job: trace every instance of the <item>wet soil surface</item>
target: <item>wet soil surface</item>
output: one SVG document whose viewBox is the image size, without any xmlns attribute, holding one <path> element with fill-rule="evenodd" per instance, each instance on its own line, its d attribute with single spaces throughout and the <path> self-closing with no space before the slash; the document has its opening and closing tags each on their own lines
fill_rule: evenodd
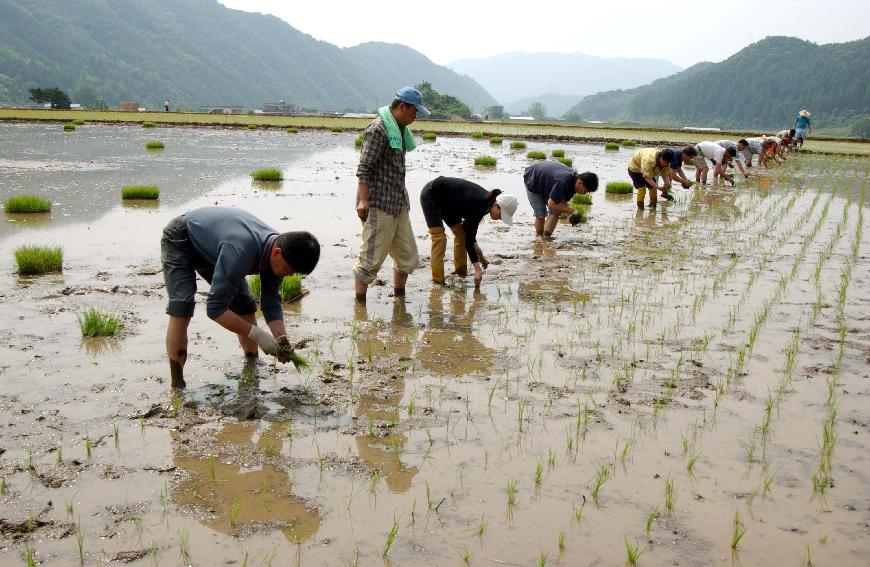
<svg viewBox="0 0 870 567">
<path fill-rule="evenodd" d="M 348 134 L 83 126 L 71 138 L 49 125 L 0 126 L 0 198 L 24 192 L 52 198 L 52 214 L 38 219 L 7 216 L 0 225 L 0 342 L 6 354 L 0 364 L 0 564 L 23 564 L 28 553 L 45 565 L 130 564 L 452 565 L 623 564 L 627 545 L 640 547 L 642 564 L 710 565 L 716 563 L 858 565 L 870 551 L 870 381 L 870 275 L 865 226 L 868 160 L 803 155 L 730 187 L 677 189 L 676 200 L 638 213 L 631 197 L 595 193 L 587 225 L 560 225 L 552 242 L 536 241 L 522 183 L 525 153 L 456 137 L 423 144 L 408 157 L 408 184 L 421 261 L 404 300 L 392 297 L 388 260 L 365 306 L 354 305 L 351 274 L 361 231 L 353 209 L 357 155 Z M 165 223 L 185 210 L 214 203 L 245 208 L 281 230 L 311 230 L 323 244 L 322 263 L 304 282 L 310 294 L 284 308 L 290 338 L 312 365 L 305 372 L 269 359 L 245 360 L 234 337 L 207 319 L 201 306 L 191 324 L 186 391 L 171 394 L 163 343 L 166 321 L 158 239 Z M 443 287 L 430 285 L 425 224 L 417 202 L 423 184 L 438 175 L 455 175 L 517 195 L 522 203 L 513 228 L 485 220 L 478 237 L 491 262 L 480 291 L 456 275 Z M 565 149 L 577 169 L 597 171 L 603 182 L 623 179 L 630 150 L 606 153 L 598 146 L 530 142 L 529 149 Z M 61 244 L 65 253 L 63 274 L 26 278 L 16 276 L 12 250 L 23 243 Z M 81 339 L 76 316 L 88 306 L 119 313 L 125 326 L 117 339 Z M 148 208 L 121 205 L 121 185 L 159 184 L 161 200 Z M 286 180 L 269 188 L 251 183 L 251 169 L 282 166 Z M 474 168 L 473 158 L 486 153 L 498 157 L 496 169 Z M 161 154 L 145 153 L 148 138 L 167 141 Z"/>
</svg>

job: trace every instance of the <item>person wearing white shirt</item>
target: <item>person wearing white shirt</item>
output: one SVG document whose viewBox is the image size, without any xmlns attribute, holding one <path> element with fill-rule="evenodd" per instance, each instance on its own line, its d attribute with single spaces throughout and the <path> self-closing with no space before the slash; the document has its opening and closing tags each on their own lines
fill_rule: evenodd
<svg viewBox="0 0 870 567">
<path fill-rule="evenodd" d="M 694 145 L 698 154 L 695 158 L 696 174 L 696 181 L 699 181 L 702 185 L 706 184 L 709 168 L 706 162 L 708 159 L 714 164 L 714 183 L 721 179 L 733 186 L 734 182 L 733 177 L 725 172 L 728 163 L 732 158 L 736 157 L 736 148 L 725 148 L 714 142 L 708 141 L 704 141 Z"/>
</svg>

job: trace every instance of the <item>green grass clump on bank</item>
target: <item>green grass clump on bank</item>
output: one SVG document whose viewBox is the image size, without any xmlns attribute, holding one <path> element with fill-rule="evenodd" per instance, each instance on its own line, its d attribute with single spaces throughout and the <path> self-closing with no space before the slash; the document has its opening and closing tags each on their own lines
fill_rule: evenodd
<svg viewBox="0 0 870 567">
<path fill-rule="evenodd" d="M 627 139 L 622 141 L 622 145 L 626 147 L 633 147 L 637 144 L 635 140 L 629 139 Z"/>
<path fill-rule="evenodd" d="M 510 148 L 513 149 L 524 149 L 528 146 L 525 142 L 519 141 L 514 141 L 510 143 Z"/>
<path fill-rule="evenodd" d="M 619 194 L 628 194 L 632 193 L 634 188 L 632 184 L 628 182 L 622 182 L 619 181 L 615 182 L 611 182 L 607 183 L 606 188 L 606 193 Z"/>
<path fill-rule="evenodd" d="M 554 159 L 570 167 L 574 164 L 572 158 L 558 157 Z"/>
<path fill-rule="evenodd" d="M 431 132 L 424 132 L 422 135 L 422 139 L 426 141 L 432 141 L 436 140 L 437 137 L 435 133 Z"/>
<path fill-rule="evenodd" d="M 496 166 L 497 160 L 495 157 L 489 156 L 480 156 L 475 158 L 474 163 L 475 165 L 479 166 L 492 167 Z"/>
<path fill-rule="evenodd" d="M 283 170 L 276 168 L 264 168 L 253 171 L 250 175 L 254 180 L 261 181 L 279 181 L 283 179 Z"/>
<path fill-rule="evenodd" d="M 560 158 L 565 156 L 565 151 L 561 149 L 556 149 L 552 150 L 551 155 L 556 158 Z"/>
<path fill-rule="evenodd" d="M 81 119 L 75 119 L 71 121 L 71 123 L 77 126 L 80 126 L 85 124 L 86 123 L 85 120 Z"/>
<path fill-rule="evenodd" d="M 587 206 L 592 205 L 592 196 L 588 194 L 575 194 L 571 199 L 570 203 L 572 206 L 577 205 L 583 205 Z"/>
<path fill-rule="evenodd" d="M 492 144 L 498 144 L 498 145 L 502 144 L 503 140 L 501 137 L 491 137 L 488 141 Z"/>
<path fill-rule="evenodd" d="M 335 133 L 339 133 L 343 132 L 343 128 L 339 126 L 335 126 L 330 128 L 331 132 Z"/>
<path fill-rule="evenodd" d="M 117 315 L 101 312 L 94 308 L 88 308 L 83 313 L 78 316 L 79 325 L 83 336 L 90 337 L 110 337 L 115 335 L 121 328 L 121 320 Z"/>
<path fill-rule="evenodd" d="M 258 125 L 256 124 L 248 124 L 247 127 L 250 130 L 256 130 L 258 127 Z"/>
<path fill-rule="evenodd" d="M 298 274 L 284 277 L 279 288 L 279 294 L 282 302 L 288 302 L 296 298 L 302 294 L 302 276 Z M 259 301 L 261 297 L 261 291 L 262 287 L 261 280 L 259 275 L 253 275 L 248 277 L 248 286 L 253 296 Z"/>
<path fill-rule="evenodd" d="M 485 137 L 483 132 L 476 131 L 471 133 L 470 136 L 472 139 L 476 139 L 477 140 L 482 139 Z"/>
<path fill-rule="evenodd" d="M 61 247 L 56 247 L 34 246 L 26 245 L 20 247 L 15 250 L 15 257 L 20 275 L 37 275 L 62 271 L 63 257 L 63 252 Z"/>
<path fill-rule="evenodd" d="M 153 200 L 159 198 L 159 190 L 157 186 L 150 185 L 152 186 L 123 186 L 121 192 L 122 199 L 148 199 Z"/>
<path fill-rule="evenodd" d="M 360 149 L 362 145 L 364 140 L 364 134 L 360 134 L 355 140 L 355 147 Z"/>
<path fill-rule="evenodd" d="M 532 150 L 534 151 L 529 151 L 527 154 L 527 158 L 532 159 L 539 160 L 546 159 L 546 153 L 542 151 L 536 151 Z"/>
<path fill-rule="evenodd" d="M 147 149 L 163 149 L 165 146 L 163 142 L 159 141 L 148 141 L 145 145 Z"/>
<path fill-rule="evenodd" d="M 76 125 L 71 123 L 67 123 L 69 124 L 64 124 L 63 129 L 65 131 L 75 131 L 76 129 Z"/>
<path fill-rule="evenodd" d="M 51 208 L 51 201 L 40 197 L 29 195 L 22 195 L 8 198 L 5 203 L 5 211 L 8 213 L 43 213 L 50 212 Z"/>
<path fill-rule="evenodd" d="M 155 128 L 156 126 L 156 124 L 154 122 L 150 121 L 145 121 L 143 122 L 142 123 L 142 127 L 145 128 Z"/>
<path fill-rule="evenodd" d="M 288 127 L 286 130 L 287 133 L 291 133 L 293 134 L 298 133 L 299 130 L 297 128 L 293 127 Z"/>
<path fill-rule="evenodd" d="M 606 142 L 604 145 L 605 150 L 618 150 L 620 146 L 619 145 L 618 143 L 614 142 Z"/>
</svg>

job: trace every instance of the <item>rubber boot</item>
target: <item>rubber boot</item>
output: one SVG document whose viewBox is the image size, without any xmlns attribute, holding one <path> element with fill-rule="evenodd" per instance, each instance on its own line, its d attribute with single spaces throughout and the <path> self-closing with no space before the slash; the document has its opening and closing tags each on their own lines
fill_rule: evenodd
<svg viewBox="0 0 870 567">
<path fill-rule="evenodd" d="M 464 277 L 467 275 L 467 255 L 464 228 L 462 224 L 456 224 L 450 228 L 454 235 L 454 241 L 453 245 L 455 274 Z"/>
<path fill-rule="evenodd" d="M 429 228 L 429 232 L 431 239 L 431 251 L 430 262 L 432 277 L 433 281 L 440 284 L 445 284 L 444 264 L 444 260 L 447 238 L 443 227 Z"/>
<path fill-rule="evenodd" d="M 637 191 L 636 200 L 638 209 L 644 209 L 644 201 L 646 194 L 646 187 L 640 187 L 635 190 Z"/>
</svg>

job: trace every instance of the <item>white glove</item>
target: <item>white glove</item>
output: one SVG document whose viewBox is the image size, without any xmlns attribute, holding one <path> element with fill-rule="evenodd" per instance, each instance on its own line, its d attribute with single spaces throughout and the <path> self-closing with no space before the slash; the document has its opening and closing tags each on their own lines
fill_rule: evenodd
<svg viewBox="0 0 870 567">
<path fill-rule="evenodd" d="M 280 350 L 277 340 L 269 333 L 253 324 L 248 335 L 250 339 L 257 343 L 261 350 L 268 355 L 277 356 Z"/>
</svg>

